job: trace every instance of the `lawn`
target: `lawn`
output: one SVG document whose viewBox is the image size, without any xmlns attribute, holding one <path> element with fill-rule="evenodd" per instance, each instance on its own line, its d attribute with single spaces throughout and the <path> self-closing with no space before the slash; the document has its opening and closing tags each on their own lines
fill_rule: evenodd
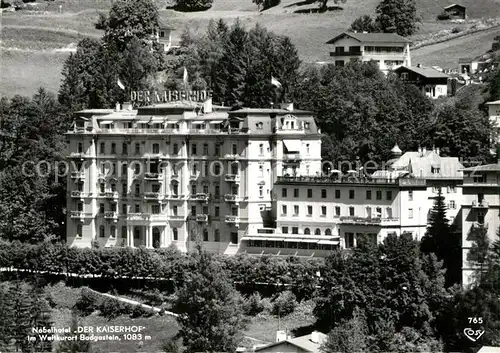
<svg viewBox="0 0 500 353">
<path fill-rule="evenodd" d="M 42 85 L 53 91 L 57 91 L 60 83 L 60 73 L 64 59 L 68 54 L 53 50 L 74 45 L 84 36 L 99 37 L 102 33 L 94 28 L 93 24 L 97 19 L 98 11 L 105 11 L 110 8 L 111 0 L 58 0 L 42 3 L 44 12 L 37 14 L 22 11 L 2 14 L 1 23 L 2 27 L 1 38 L 0 95 L 8 95 L 21 94 L 31 96 L 38 87 Z M 301 0 L 282 0 L 281 4 L 258 14 L 256 5 L 250 0 L 215 0 L 212 8 L 208 11 L 193 13 L 182 13 L 164 9 L 169 1 L 157 1 L 161 17 L 177 29 L 173 35 L 174 42 L 178 42 L 181 32 L 187 27 L 204 31 L 210 19 L 223 19 L 232 24 L 238 17 L 247 26 L 253 26 L 258 23 L 278 34 L 289 36 L 295 44 L 302 59 L 306 62 L 326 61 L 329 57 L 325 42 L 348 28 L 353 20 L 363 14 L 372 14 L 380 0 L 347 0 L 345 4 L 340 4 L 342 10 L 318 14 L 298 14 L 293 12 L 302 7 L 296 5 Z M 490 36 L 480 37 L 485 43 L 468 43 L 466 39 L 452 43 L 446 48 L 431 48 L 432 52 L 419 51 L 415 53 L 417 61 L 427 64 L 445 66 L 461 57 L 464 50 L 473 50 L 467 55 L 479 55 L 481 50 L 490 46 Z M 423 21 L 419 31 L 412 39 L 419 40 L 432 33 L 458 26 L 449 22 L 439 23 L 434 19 L 441 11 L 442 7 L 452 2 L 445 0 L 417 0 L 418 10 Z M 460 3 L 467 6 L 469 18 L 500 17 L 500 0 L 464 0 Z M 58 5 L 62 5 L 60 13 Z"/>
</svg>

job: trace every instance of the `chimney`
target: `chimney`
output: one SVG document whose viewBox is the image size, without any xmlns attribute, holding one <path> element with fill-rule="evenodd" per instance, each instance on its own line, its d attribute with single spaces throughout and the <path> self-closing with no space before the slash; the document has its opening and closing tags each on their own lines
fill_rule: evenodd
<svg viewBox="0 0 500 353">
<path fill-rule="evenodd" d="M 286 332 L 281 330 L 282 331 L 277 331 L 276 334 L 276 342 L 285 341 L 287 339 Z"/>
<path fill-rule="evenodd" d="M 117 102 L 115 107 L 115 111 L 117 111 L 117 112 L 121 110 L 121 107 L 119 102 Z"/>
<path fill-rule="evenodd" d="M 288 102 L 290 103 L 281 103 L 280 105 L 281 109 L 287 110 L 289 111 L 293 111 L 294 109 L 294 107 L 293 102 Z"/>
<path fill-rule="evenodd" d="M 310 337 L 311 342 L 318 344 L 319 342 L 319 336 L 318 331 L 313 331 L 311 334 L 311 339 Z"/>
<path fill-rule="evenodd" d="M 132 104 L 131 102 L 124 102 L 122 106 L 123 108 L 123 110 L 131 110 L 133 109 Z"/>
</svg>

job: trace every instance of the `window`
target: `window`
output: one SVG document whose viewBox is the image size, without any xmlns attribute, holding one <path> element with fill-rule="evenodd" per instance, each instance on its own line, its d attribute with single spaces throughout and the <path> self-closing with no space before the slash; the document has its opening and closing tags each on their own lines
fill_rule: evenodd
<svg viewBox="0 0 500 353">
<path fill-rule="evenodd" d="M 282 205 L 282 215 L 286 215 L 287 213 L 287 207 L 286 205 Z"/>
<path fill-rule="evenodd" d="M 220 208 L 219 206 L 215 206 L 215 217 L 220 217 Z"/>
<path fill-rule="evenodd" d="M 216 199 L 220 198 L 220 187 L 221 186 L 217 185 L 215 187 L 215 197 Z"/>
<path fill-rule="evenodd" d="M 448 185 L 447 192 L 450 193 L 456 193 L 456 187 L 454 185 L 450 185 L 449 187 Z"/>
<path fill-rule="evenodd" d="M 104 183 L 100 183 L 99 188 L 100 186 L 100 193 L 104 193 L 105 191 L 105 185 Z"/>
<path fill-rule="evenodd" d="M 349 199 L 354 199 L 355 197 L 355 191 L 353 190 L 349 190 Z"/>
<path fill-rule="evenodd" d="M 391 207 L 387 207 L 386 210 L 387 218 L 390 219 L 392 218 L 392 209 Z"/>
<path fill-rule="evenodd" d="M 78 153 L 83 153 L 83 143 L 79 142 L 81 143 L 78 143 Z"/>
<path fill-rule="evenodd" d="M 349 216 L 351 216 L 351 217 L 355 215 L 355 212 L 354 207 L 350 206 L 352 207 L 349 207 Z"/>
<path fill-rule="evenodd" d="M 177 143 L 174 143 L 173 146 L 173 154 L 176 155 L 179 153 L 179 147 Z"/>
<path fill-rule="evenodd" d="M 288 234 L 288 227 L 284 226 L 283 228 L 282 226 L 282 233 L 284 234 Z"/>
<path fill-rule="evenodd" d="M 165 32 L 164 31 L 160 31 L 159 37 L 160 36 L 162 39 L 165 35 Z"/>
<path fill-rule="evenodd" d="M 128 155 L 128 144 L 126 143 L 122 143 L 122 154 L 126 155 L 127 153 Z"/>
<path fill-rule="evenodd" d="M 191 187 L 191 193 L 192 195 L 196 195 L 197 193 L 197 186 L 196 184 L 192 184 Z"/>
<path fill-rule="evenodd" d="M 377 192 L 376 190 L 376 198 L 377 200 L 381 200 L 382 198 L 382 191 L 378 190 Z"/>
<path fill-rule="evenodd" d="M 139 143 L 135 143 L 135 154 L 140 154 L 140 145 Z"/>
<path fill-rule="evenodd" d="M 104 204 L 100 204 L 99 207 L 99 211 L 102 215 L 105 211 L 105 209 Z"/>
<path fill-rule="evenodd" d="M 79 211 L 83 211 L 83 203 L 79 202 L 77 205 L 77 210 Z"/>
<path fill-rule="evenodd" d="M 83 225 L 79 224 L 77 226 L 76 236 L 77 238 L 81 238 L 82 236 L 82 226 Z"/>
<path fill-rule="evenodd" d="M 100 144 L 100 154 L 104 154 L 105 152 L 105 143 L 103 142 L 101 143 Z"/>
<path fill-rule="evenodd" d="M 378 208 L 377 206 L 376 211 L 375 217 L 380 218 L 382 215 L 382 210 L 379 206 Z"/>
<path fill-rule="evenodd" d="M 111 190 L 112 192 L 116 192 L 116 184 L 112 183 L 114 184 L 111 184 Z"/>
<path fill-rule="evenodd" d="M 178 214 L 178 206 L 173 206 L 172 208 L 172 212 L 174 216 L 177 216 Z"/>
<path fill-rule="evenodd" d="M 110 238 L 115 238 L 116 236 L 116 228 L 115 226 L 111 226 L 110 233 Z"/>
<path fill-rule="evenodd" d="M 431 167 L 431 173 L 434 174 L 439 174 L 440 172 L 440 168 L 438 167 Z"/>
<path fill-rule="evenodd" d="M 300 215 L 299 214 L 299 207 L 298 205 L 294 205 L 294 216 Z"/>
<path fill-rule="evenodd" d="M 121 237 L 124 239 L 128 238 L 127 237 L 127 228 L 126 226 L 122 226 L 121 231 Z"/>
<path fill-rule="evenodd" d="M 172 193 L 174 196 L 178 196 L 178 190 L 179 186 L 177 182 L 173 182 L 175 183 L 172 183 Z"/>
<path fill-rule="evenodd" d="M 140 213 L 141 211 L 140 204 L 135 204 L 135 213 Z"/>
<path fill-rule="evenodd" d="M 234 155 L 238 154 L 237 149 L 237 144 L 232 144 L 232 154 Z"/>
<path fill-rule="evenodd" d="M 331 236 L 332 235 L 331 230 L 332 229 L 327 228 L 325 231 L 325 236 Z"/>
<path fill-rule="evenodd" d="M 156 204 L 154 205 L 152 205 L 152 214 L 160 214 L 160 205 Z"/>
<path fill-rule="evenodd" d="M 153 154 L 157 154 L 161 153 L 159 151 L 159 145 L 158 143 L 154 143 L 152 146 L 152 152 Z"/>
<path fill-rule="evenodd" d="M 321 206 L 321 216 L 323 216 L 323 217 L 327 215 L 327 207 L 325 206 Z"/>
<path fill-rule="evenodd" d="M 209 211 L 208 206 L 203 206 L 202 211 L 203 214 L 208 215 Z"/>
<path fill-rule="evenodd" d="M 191 215 L 194 215 L 192 216 L 196 215 L 197 209 L 196 211 L 196 206 L 191 206 Z"/>
<path fill-rule="evenodd" d="M 307 215 L 310 216 L 313 214 L 313 207 L 312 205 L 308 205 L 307 208 Z"/>
<path fill-rule="evenodd" d="M 309 228 L 305 228 L 304 230 L 304 234 L 306 235 L 310 235 L 310 229 Z"/>
<path fill-rule="evenodd" d="M 307 196 L 308 198 L 312 198 L 313 196 L 313 190 L 311 189 L 307 189 Z"/>
<path fill-rule="evenodd" d="M 192 155 L 196 155 L 197 153 L 197 146 L 196 144 L 192 144 L 191 149 L 191 153 Z"/>
<path fill-rule="evenodd" d="M 345 233 L 345 246 L 346 248 L 350 248 L 354 247 L 354 233 Z"/>
<path fill-rule="evenodd" d="M 340 206 L 335 206 L 335 216 L 339 217 L 341 214 L 341 210 Z"/>
<path fill-rule="evenodd" d="M 135 184 L 135 196 L 139 196 L 140 194 L 140 186 L 139 184 Z"/>
<path fill-rule="evenodd" d="M 127 214 L 127 204 L 122 204 L 122 214 Z"/>
<path fill-rule="evenodd" d="M 306 144 L 306 154 L 308 154 L 309 156 L 310 152 L 310 144 Z"/>
<path fill-rule="evenodd" d="M 403 80 L 408 80 L 408 73 L 406 72 L 402 72 L 400 78 Z"/>
<path fill-rule="evenodd" d="M 178 230 L 177 228 L 173 228 L 172 230 L 173 240 L 176 241 L 178 240 Z"/>
<path fill-rule="evenodd" d="M 408 195 L 408 199 L 409 201 L 413 201 L 413 190 L 409 190 Z"/>
<path fill-rule="evenodd" d="M 474 183 L 482 183 L 486 182 L 486 179 L 484 175 L 474 175 L 473 179 Z"/>
<path fill-rule="evenodd" d="M 116 143 L 112 143 L 111 146 L 111 154 L 116 154 Z"/>
<path fill-rule="evenodd" d="M 343 67 L 344 65 L 344 60 L 336 60 L 335 62 L 335 66 L 338 66 Z"/>
<path fill-rule="evenodd" d="M 392 191 L 387 191 L 386 194 L 386 199 L 388 200 L 392 200 Z"/>
<path fill-rule="evenodd" d="M 99 234 L 101 238 L 104 238 L 105 236 L 105 228 L 102 224 L 100 227 L 100 231 Z"/>
<path fill-rule="evenodd" d="M 299 234 L 298 227 L 292 227 L 292 234 Z"/>
<path fill-rule="evenodd" d="M 207 229 L 203 229 L 203 241 L 208 241 L 209 239 L 208 231 Z"/>
<path fill-rule="evenodd" d="M 282 188 L 282 197 L 287 197 L 287 189 L 286 188 Z"/>
<path fill-rule="evenodd" d="M 263 194 L 263 186 L 261 185 L 259 185 L 259 197 L 263 198 L 261 197 L 265 196 Z"/>
<path fill-rule="evenodd" d="M 127 164 L 122 164 L 121 171 L 121 173 L 123 177 L 127 177 L 128 173 L 128 171 Z"/>
<path fill-rule="evenodd" d="M 456 208 L 456 204 L 454 200 L 451 200 L 449 204 L 449 208 L 451 209 L 455 209 Z"/>
<path fill-rule="evenodd" d="M 366 198 L 367 200 L 371 200 L 372 198 L 372 194 L 371 190 L 367 190 L 366 193 Z"/>
<path fill-rule="evenodd" d="M 321 231 L 318 227 L 315 231 L 315 235 L 321 235 Z"/>
<path fill-rule="evenodd" d="M 214 232 L 214 241 L 216 242 L 220 242 L 220 230 L 218 229 L 217 228 Z"/>
<path fill-rule="evenodd" d="M 327 198 L 327 191 L 326 189 L 322 189 L 321 192 L 321 198 Z"/>
<path fill-rule="evenodd" d="M 340 199 L 341 195 L 341 190 L 335 190 L 335 197 L 336 199 Z"/>
<path fill-rule="evenodd" d="M 263 144 L 259 144 L 259 155 L 264 155 L 264 146 Z"/>
<path fill-rule="evenodd" d="M 233 244 L 238 244 L 238 233 L 236 232 L 232 232 L 230 235 L 230 242 Z"/>
<path fill-rule="evenodd" d="M 299 189 L 294 189 L 294 197 L 297 198 L 299 197 Z"/>
<path fill-rule="evenodd" d="M 409 219 L 413 219 L 413 209 L 411 208 L 409 209 L 408 210 L 408 217 Z"/>
<path fill-rule="evenodd" d="M 203 146 L 203 154 L 204 156 L 208 156 L 209 152 L 209 148 L 208 144 L 205 143 Z"/>
<path fill-rule="evenodd" d="M 264 167 L 263 165 L 259 165 L 259 177 L 264 177 Z"/>
</svg>

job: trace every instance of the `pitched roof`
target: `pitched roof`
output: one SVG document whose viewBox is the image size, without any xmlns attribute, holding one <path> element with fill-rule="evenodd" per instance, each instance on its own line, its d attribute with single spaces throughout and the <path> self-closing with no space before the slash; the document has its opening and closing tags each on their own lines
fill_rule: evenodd
<svg viewBox="0 0 500 353">
<path fill-rule="evenodd" d="M 164 29 L 169 29 L 173 30 L 176 29 L 169 24 L 163 20 L 159 18 L 158 23 L 159 28 Z"/>
<path fill-rule="evenodd" d="M 466 168 L 462 169 L 464 171 L 500 171 L 500 164 L 489 164 L 487 165 L 483 165 Z"/>
<path fill-rule="evenodd" d="M 264 346 L 255 349 L 256 352 L 265 351 L 269 348 L 281 345 L 291 344 L 292 345 L 308 352 L 320 352 L 320 347 L 323 342 L 327 339 L 327 335 L 317 331 L 318 337 L 318 343 L 313 342 L 311 339 L 312 333 L 308 335 L 298 337 L 277 342 Z"/>
<path fill-rule="evenodd" d="M 348 36 L 360 42 L 373 43 L 411 43 L 411 41 L 405 38 L 394 33 L 363 33 L 345 32 L 341 34 L 326 42 L 326 44 L 333 44 L 339 39 L 345 36 Z"/>
<path fill-rule="evenodd" d="M 500 104 L 500 100 L 495 100 L 497 101 L 487 102 L 486 105 L 493 105 Z"/>
<path fill-rule="evenodd" d="M 414 152 L 407 152 L 397 159 L 392 162 L 389 166 L 394 170 L 405 170 L 410 172 L 419 177 L 431 179 L 435 178 L 444 179 L 459 179 L 463 178 L 463 173 L 460 171 L 464 168 L 457 157 L 442 157 L 432 150 L 431 150 L 424 153 Z M 432 168 L 439 168 L 439 173 L 432 173 Z"/>
<path fill-rule="evenodd" d="M 434 69 L 426 67 L 421 67 L 413 66 L 409 67 L 405 66 L 402 66 L 398 68 L 394 71 L 404 71 L 404 69 L 406 69 L 416 73 L 426 78 L 449 78 L 450 76 Z"/>
<path fill-rule="evenodd" d="M 446 9 L 450 9 L 454 7 L 459 7 L 465 9 L 466 7 L 462 5 L 456 4 L 453 4 L 449 5 L 443 8 L 446 10 Z"/>
</svg>

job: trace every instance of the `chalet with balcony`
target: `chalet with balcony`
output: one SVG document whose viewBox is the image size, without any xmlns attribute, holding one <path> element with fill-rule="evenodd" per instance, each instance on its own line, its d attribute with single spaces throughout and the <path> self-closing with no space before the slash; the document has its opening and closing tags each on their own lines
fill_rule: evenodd
<svg viewBox="0 0 500 353">
<path fill-rule="evenodd" d="M 330 50 L 330 56 L 333 62 L 336 66 L 343 66 L 351 61 L 375 61 L 381 70 L 385 73 L 403 65 L 407 66 L 411 66 L 410 46 L 411 42 L 405 38 L 393 33 L 357 33 L 345 32 L 328 41 L 326 44 L 330 45 L 333 50 Z"/>
<path fill-rule="evenodd" d="M 431 68 L 423 67 L 419 65 L 415 67 L 402 66 L 394 70 L 394 71 L 403 82 L 414 85 L 421 89 L 426 96 L 434 99 L 439 97 L 448 95 L 448 82 L 450 78 L 447 74 L 441 72 Z"/>
</svg>

